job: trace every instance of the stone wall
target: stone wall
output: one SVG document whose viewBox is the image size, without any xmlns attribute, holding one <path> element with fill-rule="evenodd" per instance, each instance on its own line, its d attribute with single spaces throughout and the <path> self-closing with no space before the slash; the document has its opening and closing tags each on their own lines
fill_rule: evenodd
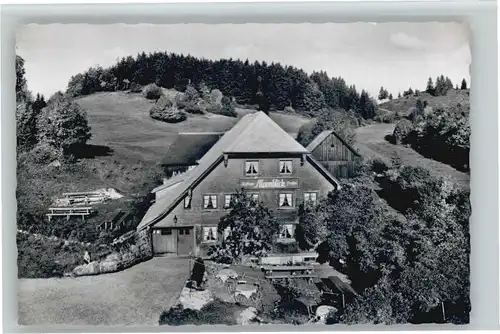
<svg viewBox="0 0 500 334">
<path fill-rule="evenodd" d="M 135 245 L 136 245 L 138 249 L 137 250 L 141 257 L 147 258 L 151 258 L 153 256 L 152 247 L 152 241 L 150 228 L 145 228 L 145 229 L 138 231 L 134 234 Z"/>
<path fill-rule="evenodd" d="M 114 244 L 117 250 L 109 255 L 102 261 L 94 261 L 89 264 L 79 266 L 74 269 L 71 274 L 75 276 L 95 275 L 120 271 L 139 263 L 150 259 L 153 255 L 152 251 L 151 234 L 148 228 L 134 233 L 130 239 L 123 240 L 120 244 Z"/>
</svg>

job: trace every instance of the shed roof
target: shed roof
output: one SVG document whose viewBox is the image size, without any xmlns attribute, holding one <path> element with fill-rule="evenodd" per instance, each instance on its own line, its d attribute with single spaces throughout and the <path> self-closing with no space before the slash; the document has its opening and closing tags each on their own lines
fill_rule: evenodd
<svg viewBox="0 0 500 334">
<path fill-rule="evenodd" d="M 319 134 L 311 141 L 307 147 L 307 151 L 311 152 L 319 146 L 328 136 L 332 134 L 336 137 L 351 151 L 356 155 L 360 157 L 360 153 L 353 147 L 349 144 L 339 135 L 333 130 L 326 130 L 324 131 L 323 131 Z"/>
<path fill-rule="evenodd" d="M 195 165 L 197 161 L 207 153 L 210 149 L 224 134 L 224 132 L 197 132 L 193 133 L 179 133 L 176 138 L 170 146 L 165 156 L 161 161 L 161 164 L 167 166 L 171 165 L 186 166 Z"/>
<path fill-rule="evenodd" d="M 198 161 L 198 165 L 189 172 L 182 174 L 181 181 L 175 184 L 175 186 L 165 188 L 169 195 L 160 196 L 150 208 L 139 225 L 138 229 L 154 224 L 167 215 L 174 206 L 185 196 L 186 192 L 223 160 L 223 153 L 238 153 L 249 152 L 258 153 L 281 152 L 308 153 L 308 151 L 263 112 L 258 112 L 245 115 L 211 147 L 205 155 Z M 340 184 L 326 171 L 324 171 L 330 176 L 330 180 L 338 186 Z M 309 161 L 314 161 L 313 157 L 308 156 Z"/>
</svg>

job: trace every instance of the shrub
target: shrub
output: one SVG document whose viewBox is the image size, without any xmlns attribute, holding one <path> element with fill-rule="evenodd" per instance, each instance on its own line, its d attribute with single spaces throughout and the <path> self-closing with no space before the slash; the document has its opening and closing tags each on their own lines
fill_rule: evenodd
<svg viewBox="0 0 500 334">
<path fill-rule="evenodd" d="M 244 308 L 237 305 L 219 300 L 220 299 L 215 299 L 215 300 L 207 304 L 200 310 L 185 309 L 179 305 L 172 308 L 168 311 L 164 312 L 160 315 L 159 324 L 164 325 L 176 326 L 183 325 L 237 325 L 236 314 Z"/>
<path fill-rule="evenodd" d="M 385 172 L 389 169 L 387 165 L 382 159 L 378 158 L 375 158 L 370 161 L 371 169 L 374 172 L 378 174 L 381 174 Z"/>
<path fill-rule="evenodd" d="M 222 115 L 232 117 L 236 117 L 237 115 L 236 110 L 235 112 L 235 107 L 233 103 L 230 98 L 229 98 L 225 96 L 222 99 L 222 106 L 219 111 L 218 113 Z"/>
<path fill-rule="evenodd" d="M 399 121 L 396 125 L 393 133 L 393 137 L 396 143 L 397 144 L 406 142 L 409 135 L 413 130 L 413 124 L 409 121 L 405 119 Z"/>
<path fill-rule="evenodd" d="M 208 98 L 208 102 L 212 105 L 220 105 L 222 102 L 223 95 L 221 91 L 217 89 L 215 89 L 211 91 L 209 96 Z"/>
<path fill-rule="evenodd" d="M 275 246 L 275 250 L 280 253 L 289 254 L 299 253 L 302 250 L 300 250 L 298 242 L 295 241 L 287 243 L 277 242 Z"/>
<path fill-rule="evenodd" d="M 130 92 L 134 93 L 138 93 L 142 92 L 142 86 L 135 82 L 132 82 L 130 86 Z"/>
<path fill-rule="evenodd" d="M 31 150 L 30 155 L 35 163 L 44 164 L 48 164 L 56 160 L 61 159 L 62 155 L 62 150 L 57 149 L 52 146 L 45 143 L 36 146 Z"/>
<path fill-rule="evenodd" d="M 424 108 L 418 107 L 411 107 L 409 113 L 409 118 L 412 122 L 416 123 L 421 121 L 424 119 L 425 111 L 424 113 Z"/>
<path fill-rule="evenodd" d="M 186 114 L 180 111 L 175 107 L 169 107 L 169 108 L 159 111 L 155 111 L 151 110 L 150 112 L 150 116 L 154 119 L 162 121 L 169 123 L 178 123 L 183 121 L 187 119 L 187 118 Z"/>
<path fill-rule="evenodd" d="M 189 102 L 196 101 L 200 98 L 198 91 L 191 85 L 188 85 L 185 92 L 184 93 L 184 99 Z"/>
<path fill-rule="evenodd" d="M 189 103 L 184 107 L 184 111 L 191 114 L 204 114 L 205 112 L 203 105 L 202 105 L 199 103 Z"/>
<path fill-rule="evenodd" d="M 162 95 L 162 91 L 160 87 L 159 88 L 155 83 L 147 85 L 144 89 L 143 92 L 144 97 L 148 99 L 155 100 L 159 99 Z"/>
<path fill-rule="evenodd" d="M 151 109 L 150 112 L 150 116 L 154 119 L 170 123 L 176 123 L 184 121 L 187 118 L 185 113 L 182 112 L 177 109 L 172 102 L 166 95 L 162 95 Z"/>
<path fill-rule="evenodd" d="M 43 110 L 39 117 L 37 126 L 39 130 L 39 142 L 50 145 L 58 149 L 62 149 L 65 153 L 71 150 L 74 145 L 84 145 L 91 137 L 91 129 L 88 123 L 86 112 L 81 108 L 79 104 L 64 97 L 53 99 Z"/>
</svg>

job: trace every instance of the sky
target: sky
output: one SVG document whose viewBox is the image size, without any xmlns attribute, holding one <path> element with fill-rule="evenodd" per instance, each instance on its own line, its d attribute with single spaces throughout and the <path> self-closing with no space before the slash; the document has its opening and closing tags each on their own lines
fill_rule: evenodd
<svg viewBox="0 0 500 334">
<path fill-rule="evenodd" d="M 141 52 L 165 51 L 186 54 L 211 59 L 230 58 L 254 61 L 279 62 L 285 65 L 292 65 L 309 72 L 324 70 L 332 77 L 342 76 L 349 85 L 354 84 L 359 90 L 365 89 L 375 98 L 382 86 L 395 96 L 409 88 L 424 90 L 429 77 L 435 78 L 442 74 L 449 77 L 454 84 L 459 84 L 464 77 L 470 83 L 469 67 L 471 60 L 469 45 L 469 30 L 465 24 L 453 23 L 363 23 L 293 24 L 186 24 L 156 25 L 150 24 L 128 25 L 123 24 L 103 25 L 73 24 L 28 25 L 18 28 L 16 43 L 16 53 L 24 59 L 28 89 L 35 93 L 40 93 L 48 97 L 58 90 L 65 90 L 70 77 L 82 72 L 92 66 L 100 65 L 106 67 L 113 65 L 119 58 Z"/>
</svg>

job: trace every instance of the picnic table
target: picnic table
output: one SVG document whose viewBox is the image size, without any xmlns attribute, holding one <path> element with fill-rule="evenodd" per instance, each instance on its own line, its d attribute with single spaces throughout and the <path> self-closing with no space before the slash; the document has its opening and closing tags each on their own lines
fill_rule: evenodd
<svg viewBox="0 0 500 334">
<path fill-rule="evenodd" d="M 296 277 L 296 278 L 303 277 L 301 278 L 317 277 L 314 272 L 314 267 L 310 266 L 263 266 L 262 269 L 265 273 L 266 278 L 285 278 Z"/>
<path fill-rule="evenodd" d="M 221 270 L 216 274 L 216 278 L 223 282 L 224 283 L 229 279 L 237 279 L 238 277 L 238 273 L 234 270 L 226 268 Z"/>
</svg>

